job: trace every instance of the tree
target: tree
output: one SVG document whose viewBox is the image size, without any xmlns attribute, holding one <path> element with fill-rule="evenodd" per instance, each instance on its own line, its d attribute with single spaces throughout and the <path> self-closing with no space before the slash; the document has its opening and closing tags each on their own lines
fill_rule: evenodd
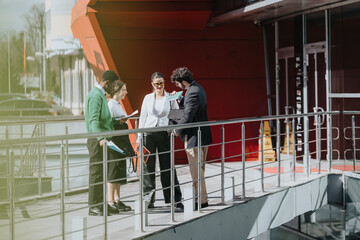
<svg viewBox="0 0 360 240">
<path fill-rule="evenodd" d="M 35 52 L 38 51 L 43 52 L 44 50 L 44 46 L 45 26 L 44 22 L 45 16 L 45 9 L 44 4 L 34 4 L 31 8 L 28 13 L 24 14 L 25 26 L 25 30 L 27 37 L 27 48 L 29 49 L 28 54 L 34 56 Z"/>
<path fill-rule="evenodd" d="M 45 9 L 44 4 L 38 4 L 33 5 L 27 13 L 23 15 L 25 22 L 25 31 L 27 42 L 26 40 L 27 47 L 26 56 L 35 56 L 35 53 L 38 52 L 44 53 L 45 47 Z M 43 59 L 38 57 L 37 64 L 32 64 L 33 68 L 30 68 L 30 72 L 37 73 L 33 75 L 40 76 L 41 67 Z M 42 76 L 45 77 L 47 76 Z"/>
<path fill-rule="evenodd" d="M 14 32 L 10 32 L 10 76 L 11 92 L 24 92 L 23 86 L 20 85 L 20 80 L 24 72 L 24 65 L 25 63 L 27 73 L 32 72 L 38 74 L 40 70 L 39 62 L 31 65 L 34 66 L 30 69 L 24 60 L 27 56 L 35 56 L 36 51 L 44 52 L 44 46 L 45 26 L 44 22 L 45 12 L 44 4 L 34 4 L 27 13 L 23 16 L 25 23 L 25 31 L 20 33 Z M 0 66 L 0 83 L 1 85 L 0 92 L 9 92 L 9 70 L 8 63 L 8 38 L 7 34 L 0 34 L 0 62 L 2 63 Z M 26 38 L 26 52 L 24 52 L 24 41 Z"/>
<path fill-rule="evenodd" d="M 25 31 L 20 33 L 14 32 L 9 33 L 10 37 L 10 76 L 11 92 L 24 92 L 23 86 L 20 85 L 20 80 L 24 72 L 24 58 L 27 56 L 35 56 L 35 52 L 38 51 L 44 52 L 44 48 L 45 24 L 44 25 L 45 9 L 44 4 L 34 4 L 24 16 L 25 26 Z M 8 61 L 9 57 L 8 50 L 8 38 L 7 34 L 0 34 L 0 63 L 0 83 L 1 85 L 0 92 L 7 93 L 9 90 L 9 68 Z M 31 69 L 27 68 L 27 72 L 39 73 L 39 68 L 38 64 L 31 64 L 35 67 Z M 24 35 L 26 35 L 26 52 L 24 55 Z"/>
<path fill-rule="evenodd" d="M 23 88 L 20 84 L 20 79 L 22 75 L 23 69 L 23 52 L 24 34 L 22 33 L 18 34 L 13 32 L 10 36 L 10 42 L 9 40 L 10 48 L 10 76 L 11 92 L 23 92 Z M 9 69 L 8 61 L 9 57 L 8 52 L 8 36 L 4 34 L 0 36 L 0 62 L 4 64 L 0 64 L 0 83 L 2 87 L 0 88 L 0 92 L 5 93 L 9 92 L 9 73 L 8 69 Z"/>
</svg>

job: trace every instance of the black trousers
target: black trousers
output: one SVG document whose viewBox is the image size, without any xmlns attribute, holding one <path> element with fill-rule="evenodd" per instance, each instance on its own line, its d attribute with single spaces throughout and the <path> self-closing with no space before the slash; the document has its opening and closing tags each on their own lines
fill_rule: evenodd
<svg viewBox="0 0 360 240">
<path fill-rule="evenodd" d="M 171 182 L 171 173 L 170 169 L 171 165 L 170 160 L 170 153 L 167 151 L 170 151 L 170 138 L 167 132 L 156 132 L 148 134 L 144 137 L 144 144 L 147 149 L 153 154 L 156 153 L 156 149 L 158 150 L 159 158 L 160 169 L 161 173 L 160 174 L 163 191 L 164 198 L 166 203 L 171 203 L 171 192 L 170 188 Z M 144 193 L 148 193 L 152 190 L 156 188 L 155 173 L 155 167 L 156 157 L 155 155 L 151 155 L 148 159 L 147 163 L 145 163 L 144 174 Z M 174 171 L 174 180 L 175 188 L 174 186 L 175 196 L 175 201 L 177 202 L 181 201 L 182 196 L 176 172 L 176 168 Z M 150 203 L 154 203 L 155 199 L 155 192 L 152 196 Z M 169 153 L 162 153 L 167 152 Z"/>
<path fill-rule="evenodd" d="M 99 141 L 95 138 L 92 138 L 87 140 L 87 146 L 89 153 L 90 160 L 89 171 L 89 183 L 88 204 L 91 205 L 101 203 L 103 202 L 103 149 L 104 148 L 100 147 Z"/>
</svg>

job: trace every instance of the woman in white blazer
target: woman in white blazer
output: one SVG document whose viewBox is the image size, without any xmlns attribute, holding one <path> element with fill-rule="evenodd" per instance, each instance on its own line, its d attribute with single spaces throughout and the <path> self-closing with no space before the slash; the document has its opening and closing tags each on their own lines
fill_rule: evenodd
<svg viewBox="0 0 360 240">
<path fill-rule="evenodd" d="M 164 90 L 165 84 L 165 80 L 162 74 L 158 72 L 154 72 L 151 77 L 151 83 L 153 87 L 153 92 L 145 96 L 142 104 L 139 122 L 139 128 L 147 128 L 161 126 L 167 126 L 169 122 L 168 115 L 171 109 L 178 109 L 179 107 L 176 100 L 170 101 L 166 98 L 170 95 Z M 144 145 L 152 154 L 157 152 L 158 149 L 161 179 L 165 203 L 171 203 L 171 192 L 170 187 L 171 183 L 170 162 L 170 138 L 168 132 L 163 131 L 161 132 L 157 132 L 144 134 Z M 155 165 L 156 157 L 155 155 L 151 155 L 145 164 L 146 165 L 144 175 L 144 192 L 149 193 L 156 189 L 155 182 Z M 181 201 L 182 196 L 175 169 L 174 173 L 175 189 L 174 187 L 175 195 L 175 207 L 178 208 L 183 209 L 183 205 Z M 155 192 L 152 195 L 148 208 L 154 208 Z"/>
</svg>

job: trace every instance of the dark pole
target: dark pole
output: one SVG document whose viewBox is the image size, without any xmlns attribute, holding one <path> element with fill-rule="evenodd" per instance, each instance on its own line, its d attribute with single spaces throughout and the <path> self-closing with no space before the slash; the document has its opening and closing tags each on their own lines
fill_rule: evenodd
<svg viewBox="0 0 360 240">
<path fill-rule="evenodd" d="M 40 51 L 43 55 L 44 54 L 43 41 L 44 36 L 43 33 L 44 33 L 43 31 L 43 27 L 44 25 L 43 20 L 44 14 L 40 14 Z M 44 93 L 45 91 L 45 77 L 44 74 L 39 74 L 42 75 L 42 82 L 40 80 L 40 92 L 41 90 L 42 89 Z M 41 65 L 42 67 L 44 63 L 44 59 L 42 56 L 41 61 Z M 41 86 L 43 86 L 44 87 L 43 90 Z M 43 84 L 41 83 L 43 82 Z M 40 71 L 41 73 L 41 70 Z"/>
<path fill-rule="evenodd" d="M 10 58 L 10 35 L 8 32 L 8 81 L 9 83 L 8 82 L 9 95 L 11 92 L 11 73 Z"/>
</svg>

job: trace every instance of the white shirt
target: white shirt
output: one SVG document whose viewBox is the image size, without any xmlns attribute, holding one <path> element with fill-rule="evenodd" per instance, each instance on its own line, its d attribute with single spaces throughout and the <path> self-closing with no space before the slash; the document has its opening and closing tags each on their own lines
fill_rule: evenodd
<svg viewBox="0 0 360 240">
<path fill-rule="evenodd" d="M 126 115 L 127 115 L 125 111 L 123 109 L 121 104 L 115 100 L 114 99 L 110 99 L 108 102 L 108 106 L 110 111 L 111 116 L 114 117 L 120 117 Z"/>
<path fill-rule="evenodd" d="M 178 104 L 176 100 L 169 101 L 167 98 L 170 94 L 164 91 L 164 99 L 155 99 L 155 93 L 150 93 L 145 96 L 142 104 L 140 117 L 139 122 L 139 128 L 147 128 L 159 126 L 167 126 L 169 121 L 168 116 L 170 109 L 177 109 L 179 108 Z"/>
<path fill-rule="evenodd" d="M 101 86 L 100 85 L 98 82 L 95 82 L 95 87 L 101 90 L 104 95 L 105 95 L 105 91 L 103 87 Z"/>
<path fill-rule="evenodd" d="M 164 107 L 164 101 L 167 99 L 164 97 L 160 99 L 156 99 L 155 97 L 155 102 L 153 111 L 155 115 L 160 115 Z"/>
</svg>

